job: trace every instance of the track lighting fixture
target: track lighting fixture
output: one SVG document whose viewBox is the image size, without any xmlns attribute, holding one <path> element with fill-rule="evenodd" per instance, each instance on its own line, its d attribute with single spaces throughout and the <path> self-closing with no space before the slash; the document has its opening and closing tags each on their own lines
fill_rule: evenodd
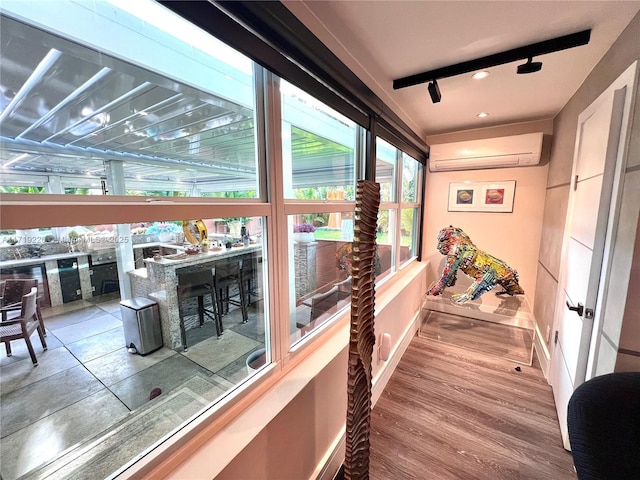
<svg viewBox="0 0 640 480">
<path fill-rule="evenodd" d="M 432 101 L 433 104 L 437 103 L 441 101 L 441 94 L 436 80 L 435 79 L 429 83 L 428 86 L 428 91 Z"/>
<path fill-rule="evenodd" d="M 517 70 L 517 74 L 528 74 L 537 72 L 541 70 L 542 66 L 542 62 L 532 62 L 532 58 L 530 56 L 525 64 L 518 65 Z"/>
<path fill-rule="evenodd" d="M 534 57 L 588 44 L 590 40 L 591 29 L 547 40 L 472 60 L 401 78 L 393 81 L 393 90 L 428 82 L 428 89 L 432 102 L 437 104 L 441 99 L 441 94 L 436 80 L 486 69 L 492 67 L 521 60 L 528 59 L 526 63 L 517 67 L 517 74 L 533 73 L 541 70 L 542 62 L 532 62 Z"/>
</svg>

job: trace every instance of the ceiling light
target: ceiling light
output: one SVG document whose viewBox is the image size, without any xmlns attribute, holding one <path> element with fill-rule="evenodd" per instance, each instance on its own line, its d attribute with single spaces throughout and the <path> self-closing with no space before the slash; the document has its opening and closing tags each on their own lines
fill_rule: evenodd
<svg viewBox="0 0 640 480">
<path fill-rule="evenodd" d="M 532 58 L 530 56 L 525 64 L 518 65 L 517 70 L 517 74 L 528 74 L 537 72 L 541 70 L 542 66 L 542 62 L 532 62 Z"/>
<path fill-rule="evenodd" d="M 439 103 L 441 100 L 441 94 L 436 80 L 435 79 L 429 83 L 428 86 L 428 91 L 432 101 L 432 103 Z"/>
<path fill-rule="evenodd" d="M 489 116 L 489 113 L 484 112 L 480 112 L 482 113 L 477 114 L 477 117 L 481 118 L 485 118 L 485 117 Z"/>
<path fill-rule="evenodd" d="M 479 71 L 481 72 L 477 72 L 471 76 L 473 77 L 472 78 L 477 80 L 485 78 L 490 75 L 488 71 Z"/>
</svg>

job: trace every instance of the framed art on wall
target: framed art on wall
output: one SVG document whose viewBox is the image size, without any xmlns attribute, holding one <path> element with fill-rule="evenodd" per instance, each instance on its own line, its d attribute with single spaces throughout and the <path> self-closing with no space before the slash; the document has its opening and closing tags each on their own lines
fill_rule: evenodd
<svg viewBox="0 0 640 480">
<path fill-rule="evenodd" d="M 450 183 L 449 191 L 448 208 L 448 212 L 486 212 L 509 213 L 513 212 L 513 208 L 515 193 L 515 180 L 508 181 L 488 182 L 458 182 Z"/>
</svg>

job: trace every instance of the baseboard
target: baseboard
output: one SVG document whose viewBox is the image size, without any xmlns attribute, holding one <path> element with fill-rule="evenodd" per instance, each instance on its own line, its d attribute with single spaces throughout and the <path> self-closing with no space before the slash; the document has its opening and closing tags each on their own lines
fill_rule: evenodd
<svg viewBox="0 0 640 480">
<path fill-rule="evenodd" d="M 548 372 L 550 357 L 550 353 L 547 347 L 546 348 L 546 343 L 539 328 L 537 323 L 535 329 L 534 348 L 539 361 L 542 372 L 544 376 L 548 382 Z"/>
<path fill-rule="evenodd" d="M 317 480 L 333 480 L 343 464 L 345 456 L 346 432 L 344 427 L 340 433 L 336 438 L 320 463 L 319 463 L 316 472 L 309 478 Z"/>
</svg>

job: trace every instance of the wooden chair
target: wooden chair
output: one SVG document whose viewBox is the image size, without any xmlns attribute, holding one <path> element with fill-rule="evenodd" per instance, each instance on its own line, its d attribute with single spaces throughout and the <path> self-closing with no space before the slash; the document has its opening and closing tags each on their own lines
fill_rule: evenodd
<svg viewBox="0 0 640 480">
<path fill-rule="evenodd" d="M 2 321 L 7 320 L 11 312 L 20 312 L 22 297 L 30 292 L 33 287 L 38 288 L 38 279 L 34 278 L 26 279 L 8 279 L 2 282 L 2 286 L 0 289 L 0 311 L 2 315 Z M 44 329 L 45 327 L 38 300 L 36 300 L 36 314 Z"/>
<path fill-rule="evenodd" d="M 30 338 L 34 331 L 37 330 L 43 349 L 47 351 L 47 345 L 44 336 L 44 328 L 37 315 L 36 308 L 37 288 L 33 287 L 30 292 L 22 297 L 20 317 L 0 322 L 0 342 L 5 344 L 6 351 L 9 358 L 12 354 L 10 342 L 21 338 L 25 340 L 28 349 L 34 366 L 38 366 L 38 361 L 35 354 Z"/>
</svg>

